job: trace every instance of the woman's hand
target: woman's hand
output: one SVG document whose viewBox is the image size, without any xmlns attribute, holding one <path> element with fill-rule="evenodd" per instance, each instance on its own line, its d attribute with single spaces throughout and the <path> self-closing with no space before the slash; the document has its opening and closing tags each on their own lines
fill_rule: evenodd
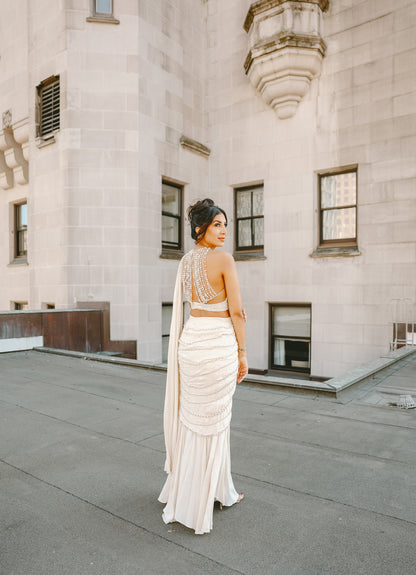
<svg viewBox="0 0 416 575">
<path fill-rule="evenodd" d="M 248 366 L 247 359 L 246 355 L 240 355 L 238 361 L 238 368 L 237 379 L 237 383 L 241 383 L 242 380 L 247 376 L 248 372 Z"/>
</svg>

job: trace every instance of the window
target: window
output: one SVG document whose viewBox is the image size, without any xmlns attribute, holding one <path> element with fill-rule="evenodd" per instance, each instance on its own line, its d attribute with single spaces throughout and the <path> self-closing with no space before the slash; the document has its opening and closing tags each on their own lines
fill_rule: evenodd
<svg viewBox="0 0 416 575">
<path fill-rule="evenodd" d="M 271 368 L 274 369 L 310 373 L 311 311 L 310 305 L 296 305 L 274 304 L 271 307 L 271 316 L 270 320 L 271 330 Z"/>
<path fill-rule="evenodd" d="M 167 363 L 169 343 L 170 327 L 173 309 L 173 303 L 162 303 L 162 363 Z"/>
<path fill-rule="evenodd" d="M 15 301 L 17 302 L 12 302 L 13 309 L 17 311 L 26 310 L 28 309 L 28 302 L 22 302 L 24 301 L 19 302 Z"/>
<path fill-rule="evenodd" d="M 27 203 L 22 203 L 14 205 L 15 231 L 15 241 L 14 258 L 27 258 Z"/>
<path fill-rule="evenodd" d="M 102 22 L 106 23 L 119 24 L 119 20 L 114 18 L 113 9 L 113 0 L 91 0 L 91 16 L 87 18 L 87 21 L 94 22 Z"/>
<path fill-rule="evenodd" d="M 95 0 L 94 5 L 95 3 L 95 13 L 98 14 L 105 14 L 107 15 L 112 14 L 112 0 Z"/>
<path fill-rule="evenodd" d="M 54 132 L 60 129 L 60 83 L 59 76 L 52 76 L 43 82 L 37 87 L 38 97 L 38 118 L 37 137 L 44 138 L 52 137 L 53 133 Z"/>
<path fill-rule="evenodd" d="M 416 345 L 416 323 L 410 322 L 412 323 L 393 323 L 393 336 L 392 349 L 397 349 L 404 346 L 409 345 L 411 346 Z"/>
<path fill-rule="evenodd" d="M 171 322 L 173 310 L 173 303 L 162 303 L 162 363 L 167 363 L 168 355 Z M 189 317 L 189 306 L 187 306 L 185 301 L 182 310 L 183 318 L 183 323 L 185 323 Z"/>
<path fill-rule="evenodd" d="M 236 239 L 236 251 L 263 251 L 264 245 L 264 220 L 263 197 L 263 184 L 256 186 L 235 189 Z"/>
<path fill-rule="evenodd" d="M 357 241 L 357 169 L 337 173 L 319 174 L 320 229 L 320 245 L 324 247 L 342 245 L 356 245 Z"/>
<path fill-rule="evenodd" d="M 394 350 L 404 346 L 416 346 L 416 310 L 413 299 L 405 297 L 403 298 L 395 298 L 390 301 L 393 327 L 391 347 Z"/>
<path fill-rule="evenodd" d="M 162 248 L 170 250 L 182 250 L 182 200 L 183 190 L 182 186 L 164 181 L 162 181 Z"/>
<path fill-rule="evenodd" d="M 393 340 L 391 345 L 391 349 L 395 350 L 404 346 L 416 346 L 416 322 L 411 322 L 407 323 L 403 322 L 398 322 L 393 324 Z"/>
</svg>

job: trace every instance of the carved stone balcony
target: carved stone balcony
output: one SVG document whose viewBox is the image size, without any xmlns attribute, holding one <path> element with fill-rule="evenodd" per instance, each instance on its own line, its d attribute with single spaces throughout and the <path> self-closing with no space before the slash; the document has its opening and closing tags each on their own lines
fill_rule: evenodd
<svg viewBox="0 0 416 575">
<path fill-rule="evenodd" d="M 246 73 L 254 87 L 259 91 L 265 102 L 273 108 L 281 119 L 293 117 L 299 103 L 308 90 L 312 79 L 320 74 L 322 61 L 327 47 L 321 36 L 322 22 L 322 13 L 328 9 L 329 0 L 261 0 L 251 4 L 244 25 L 249 38 L 249 52 L 244 66 Z"/>
</svg>

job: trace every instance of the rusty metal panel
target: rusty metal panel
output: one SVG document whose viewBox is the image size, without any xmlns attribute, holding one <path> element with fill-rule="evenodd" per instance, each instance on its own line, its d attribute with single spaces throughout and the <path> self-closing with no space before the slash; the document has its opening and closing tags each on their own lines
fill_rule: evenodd
<svg viewBox="0 0 416 575">
<path fill-rule="evenodd" d="M 43 326 L 44 344 L 47 347 L 77 351 L 83 351 L 90 353 L 101 351 L 102 347 L 101 340 L 101 313 L 99 310 L 81 311 L 72 310 L 67 312 L 51 313 L 45 313 Z"/>
<path fill-rule="evenodd" d="M 32 337 L 42 335 L 42 314 L 34 312 L 27 313 L 20 311 L 14 313 L 8 312 L 0 314 L 0 339 L 6 339 Z"/>
<path fill-rule="evenodd" d="M 28 311 L 6 312 L 0 313 L 0 339 L 8 339 L 39 336 L 43 335 L 45 347 L 92 353 L 104 351 L 117 353 L 126 358 L 137 359 L 137 344 L 136 340 L 114 341 L 110 340 L 110 304 L 106 302 L 77 302 L 80 309 L 72 310 L 43 310 L 38 312 Z M 90 304 L 94 309 L 87 309 Z"/>
</svg>

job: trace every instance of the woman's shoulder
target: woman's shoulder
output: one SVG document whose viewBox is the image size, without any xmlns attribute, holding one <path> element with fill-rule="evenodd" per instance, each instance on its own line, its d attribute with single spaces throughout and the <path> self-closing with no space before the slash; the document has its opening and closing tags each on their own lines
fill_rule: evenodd
<svg viewBox="0 0 416 575">
<path fill-rule="evenodd" d="M 215 250 L 211 252 L 211 258 L 219 265 L 227 267 L 231 265 L 234 265 L 234 259 L 231 253 L 224 251 Z"/>
<path fill-rule="evenodd" d="M 189 262 L 191 260 L 193 252 L 193 250 L 191 250 L 189 251 L 183 255 L 180 261 L 180 265 L 181 264 L 185 262 Z"/>
</svg>

